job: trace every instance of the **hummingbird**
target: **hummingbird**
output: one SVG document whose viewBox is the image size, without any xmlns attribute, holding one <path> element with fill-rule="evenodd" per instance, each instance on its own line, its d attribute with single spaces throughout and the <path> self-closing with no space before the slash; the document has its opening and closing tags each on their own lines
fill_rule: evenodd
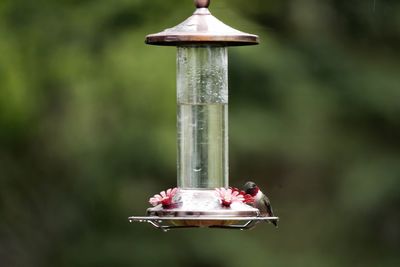
<svg viewBox="0 0 400 267">
<path fill-rule="evenodd" d="M 250 181 L 246 182 L 242 190 L 246 192 L 245 193 L 250 195 L 254 198 L 254 202 L 253 206 L 258 209 L 263 216 L 274 217 L 273 211 L 270 202 L 268 198 L 259 188 L 254 182 Z M 277 220 L 271 220 L 271 221 L 277 228 Z"/>
</svg>

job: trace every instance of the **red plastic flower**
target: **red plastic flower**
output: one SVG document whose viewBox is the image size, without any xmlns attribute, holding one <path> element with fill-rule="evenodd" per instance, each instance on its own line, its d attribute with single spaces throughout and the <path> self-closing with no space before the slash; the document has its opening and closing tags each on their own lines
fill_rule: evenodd
<svg viewBox="0 0 400 267">
<path fill-rule="evenodd" d="M 174 197 L 177 193 L 179 191 L 178 188 L 171 188 L 164 191 L 160 192 L 160 194 L 157 194 L 152 197 L 149 199 L 149 203 L 154 206 L 156 206 L 160 204 L 165 208 L 171 206 L 169 205 L 174 204 Z"/>
<path fill-rule="evenodd" d="M 230 207 L 231 204 L 235 202 L 238 202 L 242 203 L 244 202 L 244 198 L 243 195 L 240 194 L 239 191 L 235 191 L 230 188 L 229 189 L 223 188 L 216 188 L 216 194 L 219 199 L 222 206 L 226 207 Z"/>
<path fill-rule="evenodd" d="M 246 193 L 246 192 L 235 187 L 231 187 L 229 188 L 233 190 L 231 191 L 235 191 L 239 192 L 239 194 L 243 196 L 244 200 L 243 202 L 247 204 L 253 204 L 254 202 L 254 197 L 253 197 L 249 194 Z"/>
</svg>

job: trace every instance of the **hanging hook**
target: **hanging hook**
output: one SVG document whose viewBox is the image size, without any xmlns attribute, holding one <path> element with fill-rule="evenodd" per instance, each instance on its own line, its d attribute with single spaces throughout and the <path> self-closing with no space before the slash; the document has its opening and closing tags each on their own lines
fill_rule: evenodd
<svg viewBox="0 0 400 267">
<path fill-rule="evenodd" d="M 195 0 L 195 6 L 198 8 L 208 8 L 209 4 L 210 4 L 210 0 Z"/>
</svg>

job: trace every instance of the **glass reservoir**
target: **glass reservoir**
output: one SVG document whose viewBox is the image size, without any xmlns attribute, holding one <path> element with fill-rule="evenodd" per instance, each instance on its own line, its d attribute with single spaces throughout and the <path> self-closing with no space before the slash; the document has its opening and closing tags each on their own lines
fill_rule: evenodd
<svg viewBox="0 0 400 267">
<path fill-rule="evenodd" d="M 227 47 L 205 45 L 203 46 L 178 46 L 177 51 L 177 123 L 178 155 L 177 163 L 178 187 L 183 189 L 204 188 L 228 187 L 228 86 L 227 63 Z"/>
</svg>

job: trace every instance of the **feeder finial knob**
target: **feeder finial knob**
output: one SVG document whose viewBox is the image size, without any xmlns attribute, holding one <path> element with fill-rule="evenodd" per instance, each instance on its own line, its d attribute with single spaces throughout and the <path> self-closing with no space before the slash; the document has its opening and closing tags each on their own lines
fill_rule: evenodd
<svg viewBox="0 0 400 267">
<path fill-rule="evenodd" d="M 210 4 L 210 0 L 195 0 L 195 4 L 196 8 L 208 8 L 209 4 Z"/>
</svg>

